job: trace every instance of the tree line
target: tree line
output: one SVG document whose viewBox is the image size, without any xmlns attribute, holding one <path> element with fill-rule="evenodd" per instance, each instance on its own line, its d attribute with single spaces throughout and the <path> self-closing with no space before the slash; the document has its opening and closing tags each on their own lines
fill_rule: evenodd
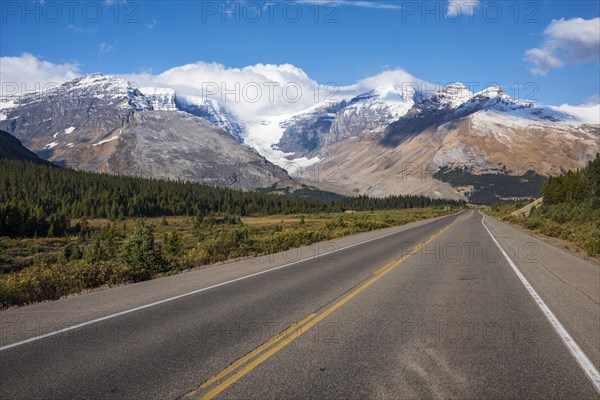
<svg viewBox="0 0 600 400">
<path fill-rule="evenodd" d="M 343 197 L 334 201 L 242 191 L 183 181 L 169 181 L 84 172 L 47 165 L 40 165 L 25 161 L 0 159 L 0 236 L 61 236 L 73 229 L 70 225 L 71 219 L 105 218 L 116 220 L 128 218 L 171 216 L 203 216 L 215 214 L 238 215 L 236 216 L 312 213 L 416 208 L 446 205 L 459 205 L 461 202 L 417 196 L 390 196 L 385 198 L 357 197 Z"/>
<path fill-rule="evenodd" d="M 551 177 L 544 186 L 542 190 L 544 204 L 550 205 L 564 203 L 580 203 L 590 199 L 600 199 L 600 152 L 594 160 L 590 161 L 585 168 L 574 171 L 570 171 L 563 175 L 555 177 Z"/>
</svg>

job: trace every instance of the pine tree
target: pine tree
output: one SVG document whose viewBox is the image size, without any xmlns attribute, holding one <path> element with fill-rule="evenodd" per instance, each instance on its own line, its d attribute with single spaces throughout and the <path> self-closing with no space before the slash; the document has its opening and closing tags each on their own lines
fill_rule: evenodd
<svg viewBox="0 0 600 400">
<path fill-rule="evenodd" d="M 102 242 L 100 235 L 96 233 L 92 240 L 92 244 L 88 247 L 86 249 L 84 253 L 84 259 L 89 263 L 95 264 L 109 259 L 109 256 Z"/>
<path fill-rule="evenodd" d="M 163 244 L 163 248 L 168 256 L 172 258 L 182 256 L 183 254 L 183 239 L 178 231 L 172 231 L 164 235 Z"/>
<path fill-rule="evenodd" d="M 74 242 L 71 242 L 62 248 L 62 257 L 65 261 L 69 261 L 78 260 L 82 258 L 83 258 L 83 252 L 81 247 L 78 243 Z"/>
<path fill-rule="evenodd" d="M 135 269 L 135 278 L 140 280 L 150 278 L 154 273 L 158 272 L 162 269 L 163 261 L 159 250 L 155 243 L 153 228 L 142 220 L 138 223 L 133 233 L 127 239 L 123 246 L 123 250 L 121 254 L 121 260 Z"/>
</svg>

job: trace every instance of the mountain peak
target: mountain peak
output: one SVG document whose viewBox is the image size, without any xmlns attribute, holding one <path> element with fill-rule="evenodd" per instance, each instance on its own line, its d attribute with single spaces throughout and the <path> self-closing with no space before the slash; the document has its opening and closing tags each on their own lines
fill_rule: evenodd
<svg viewBox="0 0 600 400">
<path fill-rule="evenodd" d="M 469 100 L 473 95 L 464 84 L 459 82 L 456 82 L 445 86 L 439 90 L 435 93 L 434 97 L 437 101 L 441 103 L 449 106 L 452 108 L 456 108 Z"/>
<path fill-rule="evenodd" d="M 468 90 L 466 86 L 461 82 L 455 82 L 444 86 L 442 89 L 443 90 Z"/>
<path fill-rule="evenodd" d="M 414 103 L 415 89 L 411 87 L 402 88 L 391 85 L 389 86 L 380 86 L 359 95 L 349 100 L 349 104 L 353 104 L 366 101 L 386 102 L 399 103 L 397 102 L 405 103 Z"/>
<path fill-rule="evenodd" d="M 513 108 L 516 106 L 519 108 L 527 107 L 530 108 L 534 104 L 525 102 L 521 100 L 515 98 L 506 93 L 499 85 L 495 84 L 495 85 L 490 86 L 479 92 L 474 95 L 471 101 L 488 103 L 491 105 L 496 105 L 501 106 L 502 104 L 507 105 Z"/>
<path fill-rule="evenodd" d="M 88 86 L 99 85 L 110 82 L 117 83 L 129 83 L 124 79 L 115 75 L 105 75 L 101 73 L 94 73 L 81 76 L 65 83 L 62 85 L 73 86 Z"/>
<path fill-rule="evenodd" d="M 488 87 L 477 93 L 476 94 L 475 96 L 482 96 L 490 98 L 497 97 L 507 97 L 511 98 L 502 88 L 500 85 L 495 84 Z"/>
<path fill-rule="evenodd" d="M 100 99 L 111 101 L 121 101 L 125 99 L 130 106 L 137 110 L 152 109 L 151 101 L 148 100 L 137 87 L 136 85 L 117 75 L 106 75 L 99 73 L 93 73 L 76 78 L 63 84 L 55 89 L 57 94 L 64 93 L 76 93 L 77 96 Z"/>
</svg>

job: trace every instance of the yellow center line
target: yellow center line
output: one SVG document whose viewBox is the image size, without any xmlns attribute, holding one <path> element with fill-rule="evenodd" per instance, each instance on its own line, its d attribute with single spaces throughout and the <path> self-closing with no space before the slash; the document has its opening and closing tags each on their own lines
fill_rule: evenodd
<svg viewBox="0 0 600 400">
<path fill-rule="evenodd" d="M 270 348 L 255 358 L 234 374 L 226 379 L 218 385 L 201 397 L 201 399 L 209 400 L 218 395 L 289 344 L 348 302 L 402 263 L 455 224 L 459 220 L 456 220 L 433 235 L 426 241 L 421 243 L 413 248 L 409 253 L 398 260 L 390 262 L 383 267 L 369 280 L 364 283 L 321 314 L 315 317 L 315 313 L 310 315 L 298 323 L 288 329 L 280 334 L 276 344 L 272 346 L 265 346 Z M 222 377 L 227 375 L 224 371 L 216 376 Z M 210 378 L 212 384 L 219 379 Z M 236 367 L 245 363 L 236 363 Z M 287 335 L 286 340 L 281 339 Z M 261 353 L 256 349 L 256 354 Z M 254 357 L 246 358 L 246 361 Z M 207 386 L 202 385 L 199 389 Z M 236 368 L 231 368 L 230 372 Z"/>
<path fill-rule="evenodd" d="M 186 398 L 193 397 L 197 392 L 210 386 L 228 375 L 245 363 L 266 349 L 274 345 L 286 337 L 290 333 L 316 316 L 316 314 L 312 313 L 275 336 L 251 352 L 242 357 L 217 374 L 206 381 L 198 387 L 184 396 Z"/>
<path fill-rule="evenodd" d="M 388 267 L 396 262 L 397 262 L 397 260 L 393 260 L 387 263 L 376 271 L 373 275 L 377 275 L 381 273 L 384 270 L 388 268 Z"/>
</svg>

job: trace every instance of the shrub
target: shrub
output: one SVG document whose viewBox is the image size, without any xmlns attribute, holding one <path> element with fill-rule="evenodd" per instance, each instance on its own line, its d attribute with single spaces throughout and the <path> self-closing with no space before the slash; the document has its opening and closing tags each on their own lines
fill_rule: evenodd
<svg viewBox="0 0 600 400">
<path fill-rule="evenodd" d="M 536 230 L 534 229 L 539 229 L 543 224 L 543 222 L 541 218 L 536 215 L 532 214 L 530 217 L 524 220 L 524 226 L 529 229 Z"/>
<path fill-rule="evenodd" d="M 128 282 L 135 280 L 132 269 L 125 264 L 114 262 L 104 262 L 92 264 L 82 260 L 50 264 L 37 264 L 33 266 L 12 274 L 0 275 L 0 307 L 4 308 L 10 306 L 26 304 L 33 302 L 58 299 L 63 296 L 79 292 L 106 284 L 116 284 Z"/>
<path fill-rule="evenodd" d="M 6 257 L 6 246 L 4 242 L 4 239 L 0 237 L 0 263 L 2 263 Z"/>
<path fill-rule="evenodd" d="M 183 240 L 180 233 L 177 231 L 172 231 L 164 235 L 163 242 L 163 248 L 167 256 L 172 258 L 181 256 L 183 253 Z"/>
<path fill-rule="evenodd" d="M 106 261 L 109 259 L 109 255 L 105 248 L 99 235 L 95 234 L 92 239 L 92 244 L 86 248 L 84 254 L 84 258 L 87 262 L 92 264 L 97 263 L 102 261 Z"/>
<path fill-rule="evenodd" d="M 153 274 L 162 270 L 163 262 L 160 251 L 155 244 L 154 235 L 152 226 L 147 225 L 144 221 L 139 221 L 133 233 L 129 236 L 124 244 L 120 259 L 123 262 L 131 266 L 134 271 L 134 280 L 140 280 L 149 279 Z"/>
<path fill-rule="evenodd" d="M 76 243 L 72 242 L 64 246 L 62 250 L 62 256 L 63 260 L 68 261 L 66 262 L 71 261 L 78 260 L 83 258 L 83 251 L 80 245 Z"/>
</svg>

